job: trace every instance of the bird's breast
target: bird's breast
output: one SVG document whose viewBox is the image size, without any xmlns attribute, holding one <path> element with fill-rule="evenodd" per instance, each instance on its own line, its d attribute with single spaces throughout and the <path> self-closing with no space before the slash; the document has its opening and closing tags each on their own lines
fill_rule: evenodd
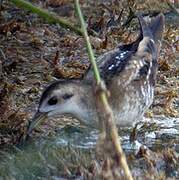
<svg viewBox="0 0 179 180">
<path fill-rule="evenodd" d="M 128 88 L 121 90 L 118 94 L 120 95 L 117 97 L 113 98 L 113 103 L 112 103 L 114 115 L 116 120 L 116 123 L 120 126 L 130 126 L 137 122 L 138 121 L 142 120 L 143 116 L 145 112 L 149 107 L 152 104 L 153 100 L 154 88 L 146 81 L 144 82 L 140 81 L 138 82 L 134 82 L 127 87 Z"/>
</svg>

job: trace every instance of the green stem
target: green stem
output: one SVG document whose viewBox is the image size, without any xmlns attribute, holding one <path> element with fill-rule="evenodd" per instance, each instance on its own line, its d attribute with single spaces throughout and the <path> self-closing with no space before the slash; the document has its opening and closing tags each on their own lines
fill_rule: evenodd
<svg viewBox="0 0 179 180">
<path fill-rule="evenodd" d="M 99 83 L 101 80 L 99 72 L 97 66 L 93 52 L 91 44 L 89 38 L 86 28 L 86 26 L 81 10 L 79 4 L 79 2 L 75 0 L 75 7 L 77 11 L 79 18 L 79 19 L 81 23 L 81 27 L 82 31 L 86 44 L 89 57 L 91 63 L 93 68 L 95 78 L 96 78 L 97 83 Z"/>
<path fill-rule="evenodd" d="M 126 179 L 129 180 L 133 180 L 133 179 L 128 166 L 125 155 L 122 150 L 120 142 L 118 138 L 119 137 L 118 135 L 116 126 L 114 122 L 114 119 L 112 111 L 109 105 L 107 97 L 105 92 L 103 91 L 101 91 L 99 95 L 104 111 L 104 119 L 100 119 L 101 121 L 103 120 L 102 125 L 104 121 L 104 125 L 105 124 L 104 130 L 113 144 L 113 147 L 110 148 L 114 148 L 113 151 L 114 152 L 116 153 L 124 172 L 125 176 Z M 75 7 L 77 11 L 80 21 L 83 34 L 86 44 L 90 61 L 92 65 L 94 73 L 95 78 L 97 82 L 97 84 L 100 84 L 101 82 L 100 74 L 99 73 L 96 62 L 93 52 L 89 37 L 86 29 L 86 25 L 80 8 L 79 1 L 80 0 L 75 0 Z M 109 133 L 107 132 L 108 130 L 109 132 Z"/>
<path fill-rule="evenodd" d="M 22 0 L 9 0 L 17 6 L 24 9 L 28 10 L 33 13 L 37 14 L 41 17 L 47 20 L 49 24 L 50 23 L 58 23 L 60 26 L 75 32 L 76 33 L 80 35 L 82 35 L 82 33 L 81 29 L 78 28 L 74 25 L 66 20 L 62 18 L 57 16 L 55 13 L 51 13 L 46 10 L 40 8 L 33 5 L 29 2 Z"/>
</svg>

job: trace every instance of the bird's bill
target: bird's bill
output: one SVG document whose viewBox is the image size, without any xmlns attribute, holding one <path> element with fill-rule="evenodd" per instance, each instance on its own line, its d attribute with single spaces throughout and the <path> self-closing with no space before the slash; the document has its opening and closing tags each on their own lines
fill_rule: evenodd
<svg viewBox="0 0 179 180">
<path fill-rule="evenodd" d="M 40 112 L 38 111 L 34 116 L 30 122 L 27 130 L 27 134 L 30 135 L 30 134 L 35 127 L 47 117 L 48 113 L 44 112 Z"/>
</svg>

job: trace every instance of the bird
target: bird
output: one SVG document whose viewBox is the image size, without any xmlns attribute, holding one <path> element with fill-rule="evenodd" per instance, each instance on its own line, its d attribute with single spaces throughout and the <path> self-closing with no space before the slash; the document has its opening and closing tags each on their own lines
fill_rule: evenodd
<svg viewBox="0 0 179 180">
<path fill-rule="evenodd" d="M 108 97 L 109 103 L 112 109 L 116 125 L 121 127 L 130 126 L 139 121 L 143 118 L 144 114 L 153 102 L 156 77 L 158 66 L 158 58 L 161 47 L 162 37 L 163 39 L 164 23 L 164 14 L 159 14 L 159 15 L 148 20 L 144 19 L 141 15 L 137 15 L 140 26 L 140 33 L 136 41 L 129 44 L 119 45 L 114 49 L 107 52 L 97 58 L 97 63 L 101 77 L 111 95 Z M 95 100 L 94 81 L 92 68 L 89 68 L 83 79 L 77 80 L 72 79 L 70 80 L 59 80 L 52 83 L 45 89 L 41 96 L 37 112 L 31 120 L 28 127 L 27 134 L 30 134 L 32 131 L 40 122 L 49 117 L 57 117 L 60 115 L 68 114 L 78 119 L 80 123 L 93 128 L 98 128 L 99 126 L 98 112 Z"/>
</svg>

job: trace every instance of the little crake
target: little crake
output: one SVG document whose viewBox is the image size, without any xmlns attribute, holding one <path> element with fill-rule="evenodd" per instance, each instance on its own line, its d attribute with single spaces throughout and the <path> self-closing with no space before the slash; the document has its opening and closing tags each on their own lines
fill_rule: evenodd
<svg viewBox="0 0 179 180">
<path fill-rule="evenodd" d="M 157 60 L 161 45 L 163 30 L 164 32 L 164 16 L 161 14 L 156 17 L 151 19 L 150 21 L 146 21 L 140 16 L 138 17 L 140 25 L 140 34 L 136 41 L 130 44 L 120 46 L 100 56 L 97 61 L 101 76 L 111 94 L 109 98 L 109 102 L 114 114 L 116 124 L 122 126 L 130 126 L 134 123 L 142 119 L 145 112 L 153 102 L 154 88 L 158 64 Z M 92 70 L 90 68 L 83 80 L 61 80 L 53 83 L 48 87 L 46 88 L 41 97 L 37 113 L 31 121 L 28 130 L 28 135 L 41 120 L 46 118 L 63 114 L 69 114 L 77 119 L 85 125 L 97 128 L 98 126 L 98 118 L 93 87 L 94 81 Z"/>
</svg>

